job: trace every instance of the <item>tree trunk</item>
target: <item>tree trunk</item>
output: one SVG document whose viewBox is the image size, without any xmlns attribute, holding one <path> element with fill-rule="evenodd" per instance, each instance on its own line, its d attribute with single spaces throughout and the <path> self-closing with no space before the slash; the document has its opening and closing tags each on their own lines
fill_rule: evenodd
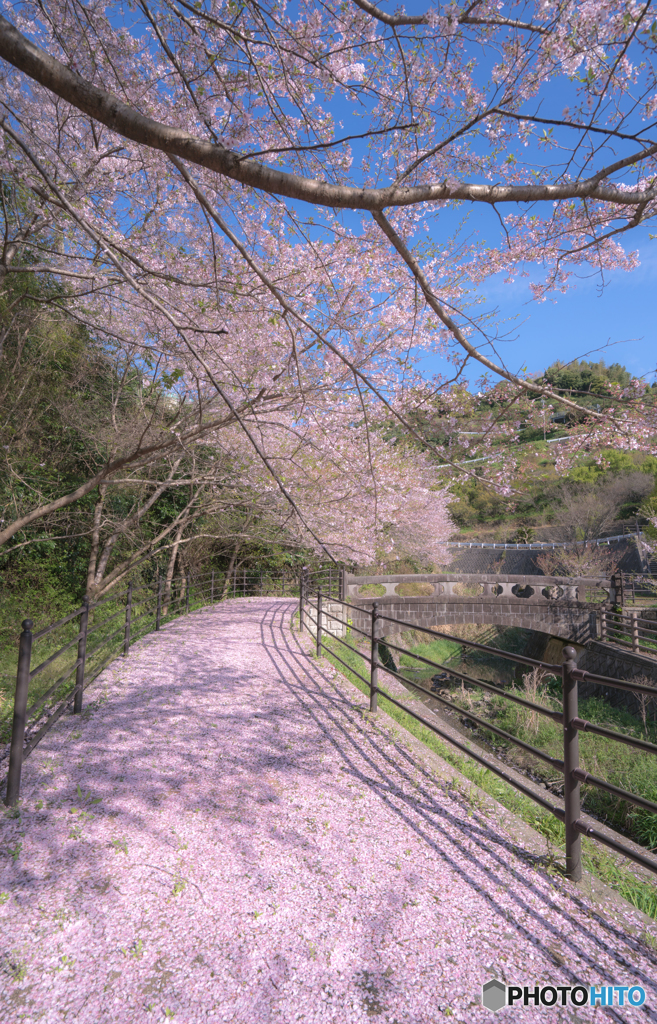
<svg viewBox="0 0 657 1024">
<path fill-rule="evenodd" d="M 94 508 L 94 513 L 91 545 L 88 566 L 86 589 L 86 594 L 92 602 L 97 588 L 95 582 L 96 574 L 96 569 L 100 540 L 101 523 L 105 492 L 106 488 L 104 484 L 99 484 L 98 489 L 98 498 Z"/>
<path fill-rule="evenodd" d="M 238 540 L 235 544 L 227 570 L 222 591 L 221 600 L 225 600 L 227 598 L 230 585 L 230 578 L 233 571 L 234 570 L 237 557 L 242 545 L 242 541 Z"/>
<path fill-rule="evenodd" d="M 171 586 L 180 543 L 187 521 L 187 517 L 181 521 L 176 531 L 167 568 L 163 598 L 162 615 L 165 616 L 168 614 L 169 604 L 171 597 Z"/>
</svg>

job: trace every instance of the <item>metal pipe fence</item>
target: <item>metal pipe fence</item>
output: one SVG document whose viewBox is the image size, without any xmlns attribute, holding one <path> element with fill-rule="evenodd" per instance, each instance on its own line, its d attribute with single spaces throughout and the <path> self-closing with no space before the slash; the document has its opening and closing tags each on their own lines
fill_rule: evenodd
<svg viewBox="0 0 657 1024">
<path fill-rule="evenodd" d="M 417 653 L 385 638 L 385 647 L 469 686 L 483 689 L 552 720 L 563 728 L 563 758 L 556 758 L 431 690 L 417 680 L 410 679 L 389 665 L 381 665 L 379 648 L 387 624 L 454 641 L 454 637 L 404 620 L 383 614 L 377 601 L 372 602 L 367 631 L 355 627 L 348 617 L 356 611 L 362 616 L 366 610 L 322 589 L 322 577 L 318 574 L 312 580 L 308 573 L 302 581 L 300 601 L 300 623 L 315 630 L 315 646 L 318 656 L 323 650 L 369 687 L 370 710 L 375 712 L 381 695 L 469 758 L 475 760 L 563 822 L 565 830 L 566 875 L 575 882 L 581 879 L 581 836 L 586 835 L 657 874 L 657 859 L 634 849 L 620 838 L 616 840 L 581 819 L 581 784 L 591 786 L 653 813 L 657 813 L 657 803 L 643 796 L 618 787 L 584 770 L 580 764 L 578 733 L 588 731 L 652 755 L 657 755 L 657 745 L 596 725 L 581 718 L 578 712 L 578 684 L 580 680 L 638 692 L 657 698 L 657 687 L 600 676 L 577 668 L 574 648 L 565 646 L 562 665 L 548 663 L 459 638 L 457 643 L 470 649 L 490 652 L 513 663 L 541 670 L 561 679 L 561 711 L 556 711 Z M 499 764 L 454 737 L 436 719 L 432 720 L 382 687 L 378 679 L 381 668 L 391 676 L 441 704 L 457 710 L 465 720 L 472 722 L 547 763 L 564 778 L 564 808 L 560 807 L 503 769 Z M 335 651 L 335 641 L 370 665 L 369 679 Z M 369 651 L 354 647 L 348 637 L 354 631 L 368 642 Z M 330 647 L 326 642 L 327 633 L 331 639 Z"/>
<path fill-rule="evenodd" d="M 373 601 L 365 630 L 349 621 L 349 615 L 364 609 L 345 600 L 344 571 L 334 567 L 310 572 L 305 567 L 298 579 L 242 569 L 227 575 L 212 571 L 162 580 L 138 588 L 129 583 L 123 590 L 92 604 L 85 600 L 78 610 L 32 634 L 32 620 L 24 620 L 20 639 L 5 804 L 12 806 L 19 800 L 22 763 L 65 711 L 82 712 L 84 691 L 119 652 L 115 644 L 101 663 L 93 662 L 97 654 L 117 639 L 126 656 L 136 636 L 143 636 L 149 629 L 136 630 L 136 624 L 151 621 L 153 630 L 159 630 L 163 622 L 200 605 L 253 596 L 299 596 L 299 629 L 314 628 L 316 655 L 327 652 L 368 687 L 371 712 L 377 712 L 379 694 L 467 756 L 481 764 L 564 823 L 566 836 L 566 874 L 576 882 L 581 876 L 581 835 L 585 835 L 657 873 L 657 861 L 581 820 L 581 784 L 593 787 L 656 814 L 657 804 L 641 795 L 622 789 L 584 770 L 580 765 L 578 732 L 590 732 L 656 756 L 657 745 L 584 720 L 578 714 L 578 681 L 582 680 L 657 697 L 657 687 L 600 676 L 576 668 L 574 648 L 565 647 L 563 665 L 548 663 L 459 638 L 458 643 L 468 649 L 490 652 L 510 662 L 561 677 L 561 711 L 556 711 L 450 666 L 427 658 L 387 639 L 385 647 L 471 687 L 482 689 L 552 720 L 563 728 L 563 758 L 558 758 L 463 708 L 381 662 L 380 649 L 388 625 L 403 626 L 436 639 L 454 637 L 383 613 L 377 601 Z M 433 720 L 381 687 L 379 676 L 381 670 L 441 704 L 457 708 L 464 718 L 548 764 L 564 778 L 564 808 L 536 792 L 491 759 L 461 742 Z M 77 644 L 77 658 L 28 708 L 30 682 Z M 32 670 L 31 665 L 34 642 L 80 618 L 74 635 Z M 360 635 L 368 650 L 356 652 L 369 666 L 369 675 L 363 675 L 326 643 L 328 635 L 354 655 L 350 634 Z M 617 617 L 603 620 L 607 633 L 623 634 L 623 612 L 603 613 Z M 90 625 L 90 620 L 97 611 L 112 601 L 122 607 Z M 25 741 L 28 721 L 36 723 L 47 714 L 46 721 Z M 87 637 L 100 630 L 103 639 L 88 651 Z M 122 615 L 119 627 L 103 637 L 102 630 Z M 638 624 L 634 614 L 630 639 L 634 643 Z M 74 687 L 61 692 L 75 673 Z"/>
<path fill-rule="evenodd" d="M 622 609 L 618 610 L 601 609 L 598 614 L 600 622 L 599 634 L 601 640 L 629 648 L 636 653 L 645 653 L 657 656 L 657 621 L 640 615 L 638 610 L 626 611 Z"/>
<path fill-rule="evenodd" d="M 33 633 L 31 619 L 24 619 L 20 637 L 5 800 L 6 806 L 14 806 L 19 799 L 22 766 L 25 759 L 66 711 L 78 714 L 83 710 L 83 693 L 100 672 L 121 653 L 127 656 L 134 641 L 152 630 L 158 631 L 164 622 L 201 604 L 214 604 L 221 600 L 253 596 L 296 596 L 301 582 L 290 573 L 274 574 L 243 569 L 227 574 L 214 570 L 199 574 L 190 573 L 165 581 L 158 576 L 151 584 L 136 586 L 132 583 L 94 602 L 84 599 L 80 608 Z M 77 645 L 76 657 L 44 692 L 36 696 L 29 708 L 30 684 Z M 68 626 L 78 618 L 79 623 L 63 644 L 33 668 L 33 652 L 35 643 Z M 93 634 L 100 636 L 99 642 L 89 649 L 87 642 Z M 121 624 L 108 633 L 107 626 L 118 619 Z M 98 663 L 97 655 L 105 649 L 108 655 Z M 109 605 L 110 615 L 99 611 Z M 96 614 L 103 615 L 98 621 L 91 621 Z M 71 688 L 70 681 L 74 675 L 75 680 Z"/>
</svg>

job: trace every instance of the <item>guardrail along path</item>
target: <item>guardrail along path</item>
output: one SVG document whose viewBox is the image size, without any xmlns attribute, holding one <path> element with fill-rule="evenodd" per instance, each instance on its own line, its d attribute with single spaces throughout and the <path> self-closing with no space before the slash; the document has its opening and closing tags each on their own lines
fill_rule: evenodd
<svg viewBox="0 0 657 1024">
<path fill-rule="evenodd" d="M 114 662 L 89 689 L 84 714 L 62 718 L 24 766 L 21 804 L 0 819 L 0 914 L 0 1020 L 129 1024 L 171 1019 L 183 1022 L 386 1022 L 432 1024 L 440 1020 L 489 1021 L 492 1016 L 477 1003 L 482 983 L 494 976 L 509 984 L 642 985 L 648 993 L 643 1008 L 575 1012 L 570 1006 L 550 1010 L 551 1020 L 657 1020 L 657 958 L 618 924 L 603 922 L 573 885 L 552 879 L 536 864 L 513 854 L 514 843 L 496 824 L 443 785 L 388 732 L 390 720 L 365 713 L 367 699 L 324 662 L 309 657 L 310 644 L 288 629 L 295 601 L 261 598 L 227 602 L 173 623 L 138 642 L 127 659 Z M 513 1021 L 535 1021 L 535 1008 L 513 1008 Z"/>
</svg>

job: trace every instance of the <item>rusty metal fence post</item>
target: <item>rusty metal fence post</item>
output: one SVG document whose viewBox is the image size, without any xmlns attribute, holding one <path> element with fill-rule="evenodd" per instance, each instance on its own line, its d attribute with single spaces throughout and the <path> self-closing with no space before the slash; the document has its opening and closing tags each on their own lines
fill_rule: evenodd
<svg viewBox="0 0 657 1024">
<path fill-rule="evenodd" d="M 158 582 L 157 607 L 156 612 L 156 619 L 155 630 L 159 631 L 161 622 L 162 600 L 162 582 L 161 578 Z"/>
<path fill-rule="evenodd" d="M 304 628 L 304 608 L 306 597 L 306 568 L 305 566 L 301 569 L 299 586 L 300 590 L 299 605 L 299 625 L 300 633 Z"/>
<path fill-rule="evenodd" d="M 86 659 L 86 647 L 89 612 L 89 599 L 86 595 L 83 599 L 83 608 L 80 621 L 80 636 L 78 642 L 78 665 L 76 671 L 76 678 L 74 700 L 74 713 L 80 713 L 82 710 L 84 686 L 84 678 Z"/>
<path fill-rule="evenodd" d="M 565 828 L 566 838 L 566 876 L 573 881 L 580 881 L 582 876 L 581 857 L 581 836 L 576 824 L 580 816 L 580 782 L 575 773 L 579 768 L 579 750 L 578 731 L 574 723 L 578 716 L 578 683 L 572 673 L 576 668 L 576 650 L 568 645 L 563 651 L 562 680 L 563 693 L 564 777 Z"/>
<path fill-rule="evenodd" d="M 378 669 L 379 665 L 378 646 L 378 603 L 373 601 L 371 616 L 371 651 L 370 684 L 370 712 L 376 712 L 378 707 Z"/>
<path fill-rule="evenodd" d="M 129 653 L 130 645 L 131 620 L 132 602 L 132 592 L 133 586 L 132 581 L 128 586 L 126 601 L 125 628 L 124 639 L 124 647 L 123 654 L 125 657 Z"/>
<path fill-rule="evenodd" d="M 186 590 L 185 595 L 186 599 L 185 612 L 187 615 L 189 612 L 189 603 L 190 581 L 190 575 L 188 572 L 186 575 Z"/>
<path fill-rule="evenodd" d="M 22 632 L 20 637 L 11 742 L 9 766 L 5 802 L 6 806 L 15 806 L 19 799 L 28 696 L 32 642 L 32 620 L 27 619 L 22 622 Z"/>
</svg>

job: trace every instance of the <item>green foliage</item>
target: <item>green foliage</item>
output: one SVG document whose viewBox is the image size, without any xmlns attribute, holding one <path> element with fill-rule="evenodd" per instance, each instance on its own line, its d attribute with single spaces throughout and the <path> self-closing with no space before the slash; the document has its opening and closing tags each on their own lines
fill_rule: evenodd
<svg viewBox="0 0 657 1024">
<path fill-rule="evenodd" d="M 448 640 L 438 638 L 437 640 L 418 643 L 413 645 L 413 652 L 423 657 L 440 664 L 444 664 L 460 652 L 461 646 L 457 641 L 452 642 Z M 401 665 L 416 668 L 421 668 L 422 664 L 408 655 L 401 655 L 399 660 Z"/>
<path fill-rule="evenodd" d="M 450 513 L 456 525 L 463 529 L 479 524 L 486 525 L 503 521 L 508 517 L 510 511 L 515 511 L 508 498 L 496 492 L 484 481 L 471 479 L 464 483 L 456 483 L 452 485 L 452 491 L 454 498 L 450 505 Z"/>
<path fill-rule="evenodd" d="M 545 381 L 551 384 L 557 390 L 580 395 L 606 395 L 610 393 L 609 384 L 617 384 L 625 387 L 631 382 L 631 376 L 627 369 L 619 363 L 608 365 L 602 360 L 595 362 L 573 360 L 567 364 L 557 361 L 549 366 L 544 375 Z"/>
<path fill-rule="evenodd" d="M 527 444 L 525 448 L 516 444 L 512 452 L 519 460 L 519 467 L 512 484 L 520 493 L 510 497 L 497 494 L 483 478 L 476 478 L 454 483 L 451 488 L 454 498 L 450 506 L 450 512 L 457 526 L 464 530 L 495 525 L 507 524 L 506 539 L 525 544 L 535 538 L 535 526 L 543 521 L 558 518 L 562 485 L 583 490 L 597 485 L 606 488 L 621 478 L 628 478 L 637 472 L 655 478 L 657 496 L 657 457 L 640 453 L 609 449 L 603 450 L 598 458 L 587 457 L 581 460 L 563 477 L 556 474 L 553 461 L 555 450 L 548 451 L 549 446 Z M 639 511 L 639 501 L 630 495 L 622 505 L 619 514 L 622 519 L 645 513 Z M 536 451 L 537 447 L 544 448 L 546 457 Z"/>
<path fill-rule="evenodd" d="M 657 803 L 657 756 L 645 756 L 633 748 L 599 735 L 583 732 L 579 736 L 580 764 L 585 770 L 621 788 Z M 465 704 L 477 714 L 520 739 L 558 758 L 563 757 L 563 735 L 560 726 L 548 718 L 532 712 L 501 697 L 470 691 L 464 700 L 455 695 L 457 703 Z M 631 834 L 636 841 L 657 848 L 657 816 L 592 786 L 584 786 L 582 792 L 583 807 L 592 814 Z M 613 708 L 604 700 L 591 698 L 580 702 L 579 717 L 626 735 L 657 742 L 657 726 L 643 723 L 625 710 Z M 544 689 L 539 696 L 539 703 L 558 711 L 562 703 Z M 490 732 L 489 741 L 507 748 L 512 758 L 517 749 Z M 526 698 L 526 690 L 516 689 L 512 691 Z M 541 775 L 545 769 L 537 763 L 536 770 Z"/>
<path fill-rule="evenodd" d="M 641 455 L 637 458 L 637 454 L 613 449 L 604 449 L 600 454 L 599 460 L 590 459 L 574 468 L 568 475 L 567 479 L 574 482 L 588 484 L 595 484 L 603 480 L 606 475 L 613 477 L 638 471 L 650 475 L 657 476 L 657 458 L 651 455 Z"/>
</svg>

